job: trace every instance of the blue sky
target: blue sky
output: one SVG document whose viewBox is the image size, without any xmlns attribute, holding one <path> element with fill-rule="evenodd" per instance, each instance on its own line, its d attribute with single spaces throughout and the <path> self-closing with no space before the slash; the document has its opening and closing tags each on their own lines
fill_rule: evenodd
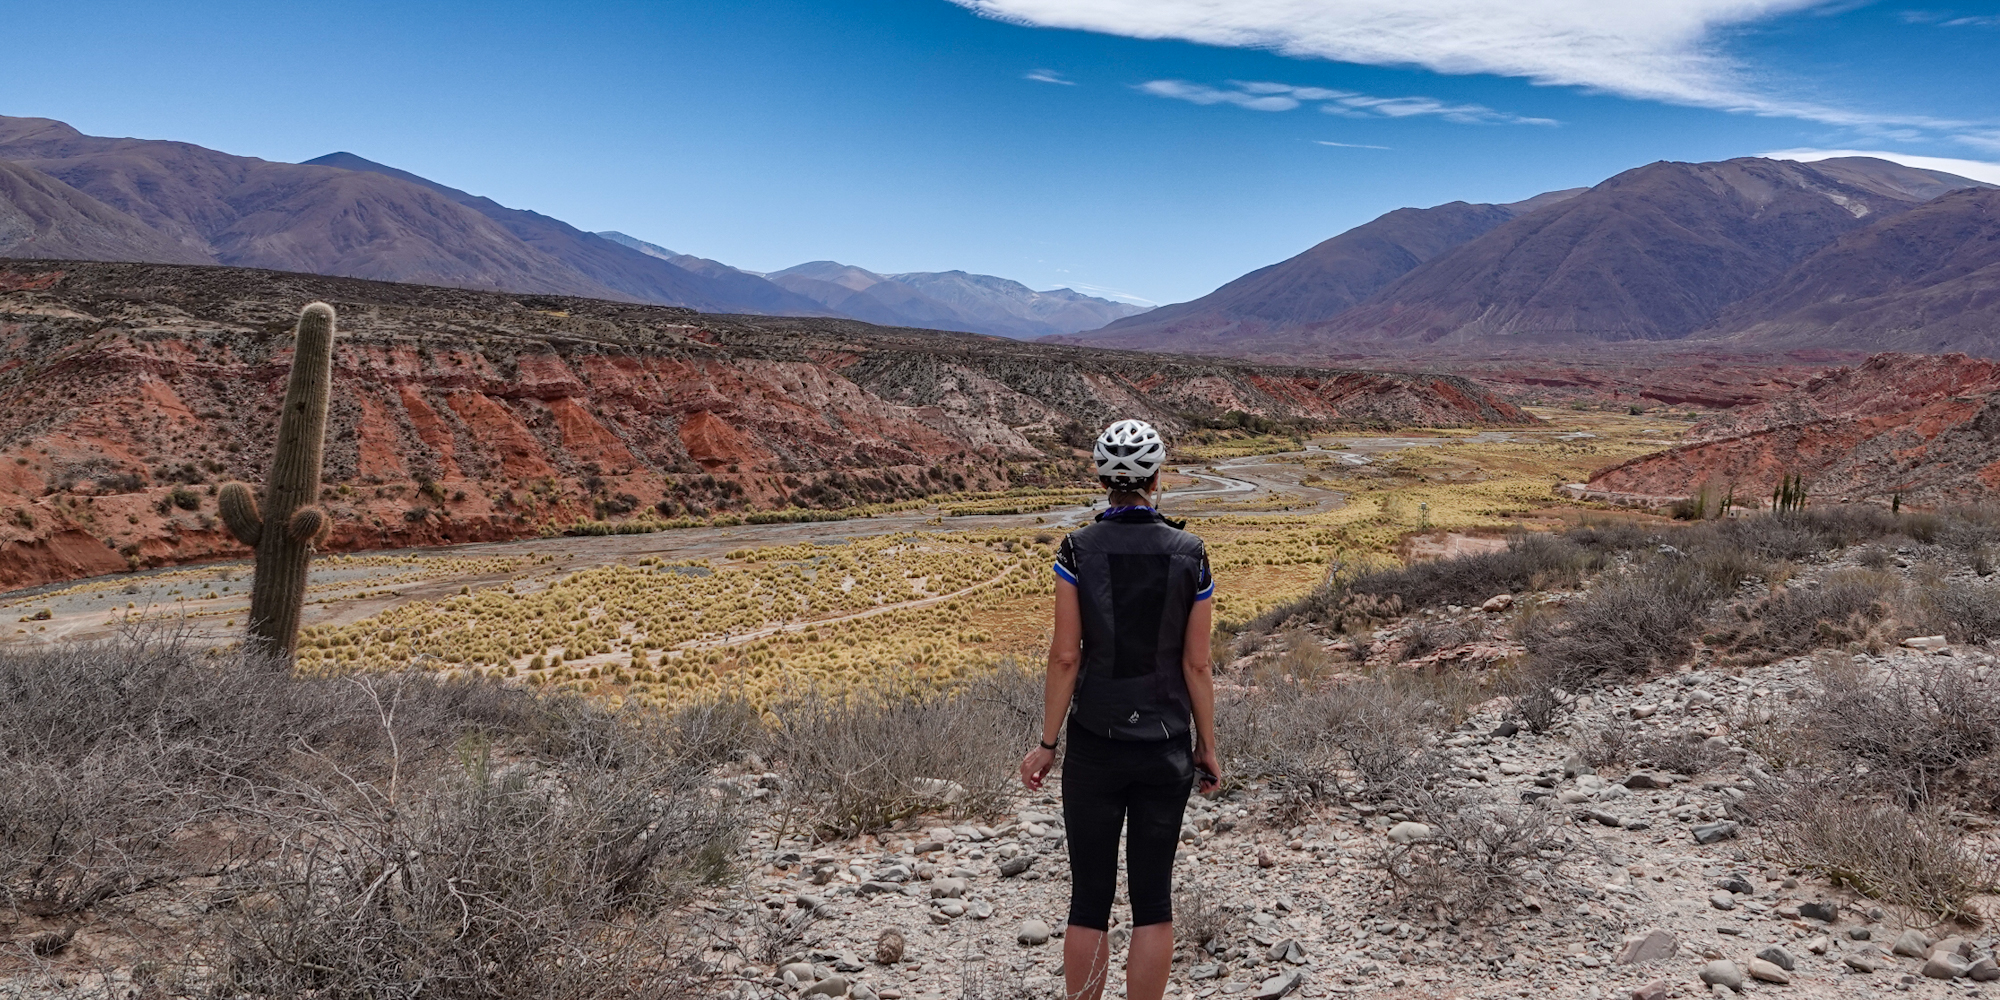
<svg viewBox="0 0 2000 1000">
<path fill-rule="evenodd" d="M 15 3 L 5 13 L 12 44 L 0 71 L 0 114 L 56 117 L 92 134 L 181 139 L 240 154 L 292 162 L 343 149 L 591 229 L 611 229 L 758 271 L 829 258 L 881 271 L 961 269 L 1160 302 L 1184 300 L 1398 206 L 1520 199 L 1661 159 L 1708 160 L 1780 150 L 1859 150 L 1966 161 L 2000 179 L 2000 4 L 1769 0 L 911 0 L 603 3 Z"/>
</svg>

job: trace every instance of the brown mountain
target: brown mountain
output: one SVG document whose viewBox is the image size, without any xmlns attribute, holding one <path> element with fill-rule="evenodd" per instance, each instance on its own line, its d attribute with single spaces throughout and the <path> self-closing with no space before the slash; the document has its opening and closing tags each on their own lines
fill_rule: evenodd
<svg viewBox="0 0 2000 1000">
<path fill-rule="evenodd" d="M 1770 286 L 1727 308 L 1715 324 L 1725 343 L 1768 349 L 1865 346 L 1915 352 L 1955 350 L 2000 357 L 2000 189 L 1954 190 L 1898 216 L 1846 235 L 1794 267 Z"/>
<path fill-rule="evenodd" d="M 31 195 L 19 181 L 0 191 L 0 210 L 43 229 L 70 233 L 41 251 L 34 242 L 0 250 L 15 255 L 177 262 L 200 261 L 292 271 L 451 286 L 577 295 L 688 306 L 720 311 L 823 313 L 819 306 L 741 271 L 722 279 L 696 274 L 533 212 L 517 210 L 346 154 L 335 154 L 336 163 L 286 164 L 222 153 L 187 143 L 87 136 L 58 121 L 0 116 L 0 159 L 51 178 L 102 206 L 85 212 L 73 198 L 51 200 L 48 190 Z M 65 216 L 58 200 L 76 210 Z"/>
<path fill-rule="evenodd" d="M 802 315 L 829 315 L 827 310 L 814 301 L 791 293 L 760 277 L 730 268 L 694 269 L 657 257 L 536 212 L 509 208 L 482 196 L 477 196 L 344 151 L 305 161 L 307 165 L 328 166 L 398 178 L 436 192 L 496 222 L 523 242 L 611 289 L 637 301 L 680 305 L 712 311 Z"/>
<path fill-rule="evenodd" d="M 1082 472 L 1071 443 L 1114 415 L 1150 418 L 1170 434 L 1238 411 L 1319 425 L 1507 425 L 1534 419 L 1465 379 L 1093 350 L 922 330 L 888 329 L 842 319 L 702 315 L 685 309 L 551 295 L 519 295 L 210 266 L 0 261 L 0 589 L 140 566 L 240 555 L 202 487 L 266 470 L 293 322 L 302 303 L 324 299 L 342 311 L 325 471 L 338 551 L 528 537 L 585 519 L 736 512 L 787 506 L 826 507 L 1074 479 Z"/>
<path fill-rule="evenodd" d="M 1457 344 L 1514 336 L 1586 341 L 1674 339 L 1706 326 L 1727 306 L 1764 288 L 1801 260 L 1848 232 L 1908 210 L 1939 189 L 1940 175 L 1879 161 L 1803 163 L 1743 157 L 1714 163 L 1660 162 L 1622 173 L 1572 199 L 1513 220 L 1418 267 L 1364 303 L 1308 334 L 1309 342 L 1346 344 L 1374 341 Z"/>
<path fill-rule="evenodd" d="M 1551 344 L 1721 338 L 1760 323 L 1766 325 L 1713 348 L 1728 350 L 1783 350 L 1792 345 L 1868 350 L 1882 345 L 1982 350 L 1978 324 L 1987 278 L 1972 269 L 1931 291 L 1978 254 L 1953 232 L 1982 233 L 1977 200 L 1947 194 L 1992 185 L 1872 158 L 1852 157 L 1801 163 L 1752 157 L 1704 164 L 1663 162 L 1627 171 L 1583 192 L 1556 192 L 1510 206 L 1454 205 L 1395 211 L 1276 265 L 1251 273 L 1207 295 L 1062 341 L 1272 357 L 1389 356 L 1547 358 Z M 1897 253 L 1892 244 L 1904 239 L 1961 248 L 1931 271 L 1899 277 L 1895 303 L 1851 304 L 1836 313 L 1853 318 L 1837 330 L 1813 297 L 1853 298 L 1842 285 L 1868 253 Z M 1948 333 L 1928 319 L 1934 337 L 1897 335 L 1914 308 L 1927 316 L 1965 316 Z M 1903 214 L 1935 200 L 1937 208 L 1922 215 L 1923 238 L 1893 226 Z M 1847 257 L 1806 264 L 1834 245 L 1852 248 Z"/>
<path fill-rule="evenodd" d="M 1578 195 L 1583 188 L 1549 193 L 1509 205 L 1456 202 L 1425 209 L 1403 207 L 1325 241 L 1292 258 L 1247 274 L 1200 298 L 1113 322 L 1101 329 L 1065 339 L 1069 342 L 1119 347 L 1228 353 L 1232 346 L 1254 345 L 1266 335 L 1323 323 L 1348 310 L 1418 266 L 1519 216 Z"/>
<path fill-rule="evenodd" d="M 68 259 L 155 260 L 180 263 L 204 263 L 209 259 L 202 253 L 171 240 L 84 193 L 26 165 L 0 160 L 0 255 Z"/>
</svg>

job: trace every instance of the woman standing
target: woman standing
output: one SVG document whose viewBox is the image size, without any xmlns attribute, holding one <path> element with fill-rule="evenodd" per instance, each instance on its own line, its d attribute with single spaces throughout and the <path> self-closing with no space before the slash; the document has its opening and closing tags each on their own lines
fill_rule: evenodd
<svg viewBox="0 0 2000 1000">
<path fill-rule="evenodd" d="M 1151 501 L 1167 451 L 1155 428 L 1139 420 L 1120 420 L 1100 434 L 1092 451 L 1098 477 L 1108 491 L 1109 508 L 1063 540 L 1058 556 L 1054 636 L 1049 656 L 1040 744 L 1021 761 L 1021 776 L 1028 789 L 1039 790 L 1056 759 L 1057 740 L 1067 730 L 1069 743 L 1063 778 L 1063 807 L 1072 879 L 1072 897 L 1063 949 L 1067 1000 L 1100 1000 L 1109 962 L 1108 923 L 1117 881 L 1116 864 L 1121 827 L 1126 828 L 1127 876 L 1133 928 L 1127 965 L 1127 998 L 1160 1000 L 1173 958 L 1172 869 L 1185 805 L 1197 775 L 1204 795 L 1219 787 L 1209 652 L 1213 582 L 1202 541 L 1156 512 Z"/>
</svg>

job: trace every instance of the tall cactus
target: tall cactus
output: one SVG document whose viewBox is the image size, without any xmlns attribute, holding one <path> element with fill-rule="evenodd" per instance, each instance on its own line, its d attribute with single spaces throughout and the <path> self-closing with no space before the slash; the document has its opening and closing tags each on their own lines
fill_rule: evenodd
<svg viewBox="0 0 2000 1000">
<path fill-rule="evenodd" d="M 331 519 L 318 504 L 331 379 L 335 313 L 331 306 L 316 302 L 304 307 L 296 331 L 296 349 L 278 428 L 278 436 L 261 510 L 248 485 L 235 481 L 221 487 L 218 498 L 219 513 L 233 535 L 256 552 L 255 571 L 248 625 L 251 644 L 288 661 L 295 653 L 311 556 L 331 527 Z"/>
</svg>

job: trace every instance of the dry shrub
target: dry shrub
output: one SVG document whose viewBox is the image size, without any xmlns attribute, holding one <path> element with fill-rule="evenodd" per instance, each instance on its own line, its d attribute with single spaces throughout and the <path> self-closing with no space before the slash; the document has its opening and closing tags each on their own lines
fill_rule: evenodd
<svg viewBox="0 0 2000 1000">
<path fill-rule="evenodd" d="M 645 717 L 476 681 L 403 674 L 311 680 L 241 655 L 205 658 L 166 637 L 0 654 L 0 900 L 17 914 L 86 922 L 90 908 L 120 896 L 159 891 L 187 917 L 187 932 L 203 964 L 163 973 L 192 992 L 241 996 L 583 997 L 653 993 L 697 997 L 706 986 L 674 907 L 700 878 L 725 875 L 736 823 L 677 752 L 671 730 Z"/>
<path fill-rule="evenodd" d="M 1796 780 L 1759 803 L 1759 816 L 1766 842 L 1782 864 L 1821 875 L 1871 898 L 1910 907 L 1943 920 L 1979 921 L 1972 899 L 2000 889 L 1994 868 L 1939 809 L 1907 809 L 1881 798 L 1854 794 L 1835 781 Z"/>
<path fill-rule="evenodd" d="M 731 759 L 743 751 L 755 752 L 763 749 L 766 739 L 761 711 L 741 698 L 721 697 L 703 699 L 681 705 L 671 711 L 668 721 L 673 740 L 681 757 L 689 766 L 703 770 Z"/>
<path fill-rule="evenodd" d="M 899 820 L 930 811 L 947 811 L 960 816 L 996 816 L 1011 803 L 1017 779 L 1011 769 L 1021 747 L 1027 745 L 1041 717 L 1040 678 L 1010 666 L 957 690 L 934 696 L 862 691 L 835 697 L 812 692 L 771 709 L 770 747 L 785 768 L 788 806 L 797 821 L 821 837 L 847 837 L 884 828 Z"/>
<path fill-rule="evenodd" d="M 1652 563 L 1597 582 L 1581 601 L 1572 602 L 1551 613 L 1524 617 L 1519 634 L 1528 652 L 1528 666 L 1534 676 L 1561 682 L 1609 675 L 1613 677 L 1642 676 L 1657 669 L 1685 662 L 1692 653 L 1691 641 L 1718 588 L 1705 576 L 1691 566 Z"/>
<path fill-rule="evenodd" d="M 1871 676 L 1851 669 L 1822 671 L 1820 692 L 1805 706 L 1803 725 L 1813 740 L 1817 769 L 1836 774 L 1864 773 L 1871 785 L 1914 803 L 1931 800 L 1977 764 L 1992 757 L 2000 745 L 2000 693 L 1955 660 L 1915 667 L 1892 677 Z"/>
<path fill-rule="evenodd" d="M 1173 923 L 1176 938 L 1192 947 L 1199 948 L 1217 939 L 1226 931 L 1229 917 L 1218 893 L 1200 884 L 1191 882 L 1176 887 L 1173 894 Z"/>
<path fill-rule="evenodd" d="M 1585 731 L 1571 742 L 1582 762 L 1594 769 L 1602 770 L 1629 762 L 1637 748 L 1637 735 L 1632 727 L 1614 721 L 1601 728 Z"/>
<path fill-rule="evenodd" d="M 1584 850 L 1577 836 L 1552 821 L 1546 807 L 1502 804 L 1474 792 L 1451 795 L 1422 790 L 1403 799 L 1430 828 L 1431 837 L 1406 844 L 1387 844 L 1370 859 L 1371 866 L 1381 873 L 1400 906 L 1412 911 L 1444 914 L 1453 919 L 1475 919 L 1500 903 L 1529 890 L 1556 891 L 1572 882 L 1567 869 Z"/>
<path fill-rule="evenodd" d="M 508 996 L 533 997 L 684 996 L 703 981 L 686 928 L 665 917 L 701 884 L 724 875 L 734 844 L 730 823 L 710 799 L 691 794 L 695 778 L 666 761 L 562 762 L 556 766 L 496 767 L 483 752 L 461 766 L 384 782 L 355 782 L 350 789 L 296 788 L 304 807 L 277 831 L 273 864 L 245 870 L 234 887 L 238 908 L 226 931 L 232 983 L 253 995 L 373 998 L 407 992 L 418 979 L 425 995 L 446 997 Z M 642 954 L 652 961 L 637 977 L 631 961 Z"/>
<path fill-rule="evenodd" d="M 1953 643 L 1985 643 L 2000 640 L 2000 587 L 1972 582 L 1940 582 L 1920 588 L 1917 595 L 1918 619 L 1925 634 L 1943 634 Z"/>
<path fill-rule="evenodd" d="M 1452 649 L 1472 641 L 1478 636 L 1472 629 L 1454 623 L 1438 622 L 1421 622 L 1406 634 L 1398 654 L 1398 660 L 1416 659 L 1438 651 Z"/>
<path fill-rule="evenodd" d="M 1219 700 L 1217 729 L 1228 734 L 1222 745 L 1225 769 L 1232 777 L 1266 778 L 1282 798 L 1284 810 L 1297 811 L 1334 797 L 1382 800 L 1442 769 L 1432 734 L 1451 719 L 1455 701 L 1421 689 L 1422 680 L 1395 676 L 1347 678 L 1325 684 L 1277 683 L 1258 687 Z"/>
<path fill-rule="evenodd" d="M 1707 771 L 1723 761 L 1724 752 L 1711 745 L 1700 734 L 1663 732 L 1635 742 L 1627 754 L 1628 761 L 1638 765 L 1691 776 Z"/>
<path fill-rule="evenodd" d="M 1574 583 L 1585 571 L 1597 565 L 1589 553 L 1563 536 L 1524 533 L 1510 536 L 1506 550 L 1413 563 L 1405 567 L 1362 574 L 1347 584 L 1347 592 L 1382 599 L 1394 597 L 1406 608 L 1434 607 L 1452 604 L 1475 605 L 1495 595 Z"/>
<path fill-rule="evenodd" d="M 1815 586 L 1791 586 L 1761 601 L 1751 613 L 1755 629 L 1736 646 L 1761 661 L 1775 660 L 1827 646 L 1837 646 L 1865 638 L 1871 627 L 1890 616 L 1890 599 L 1899 586 L 1895 578 L 1886 574 L 1865 571 L 1836 574 Z"/>
</svg>

